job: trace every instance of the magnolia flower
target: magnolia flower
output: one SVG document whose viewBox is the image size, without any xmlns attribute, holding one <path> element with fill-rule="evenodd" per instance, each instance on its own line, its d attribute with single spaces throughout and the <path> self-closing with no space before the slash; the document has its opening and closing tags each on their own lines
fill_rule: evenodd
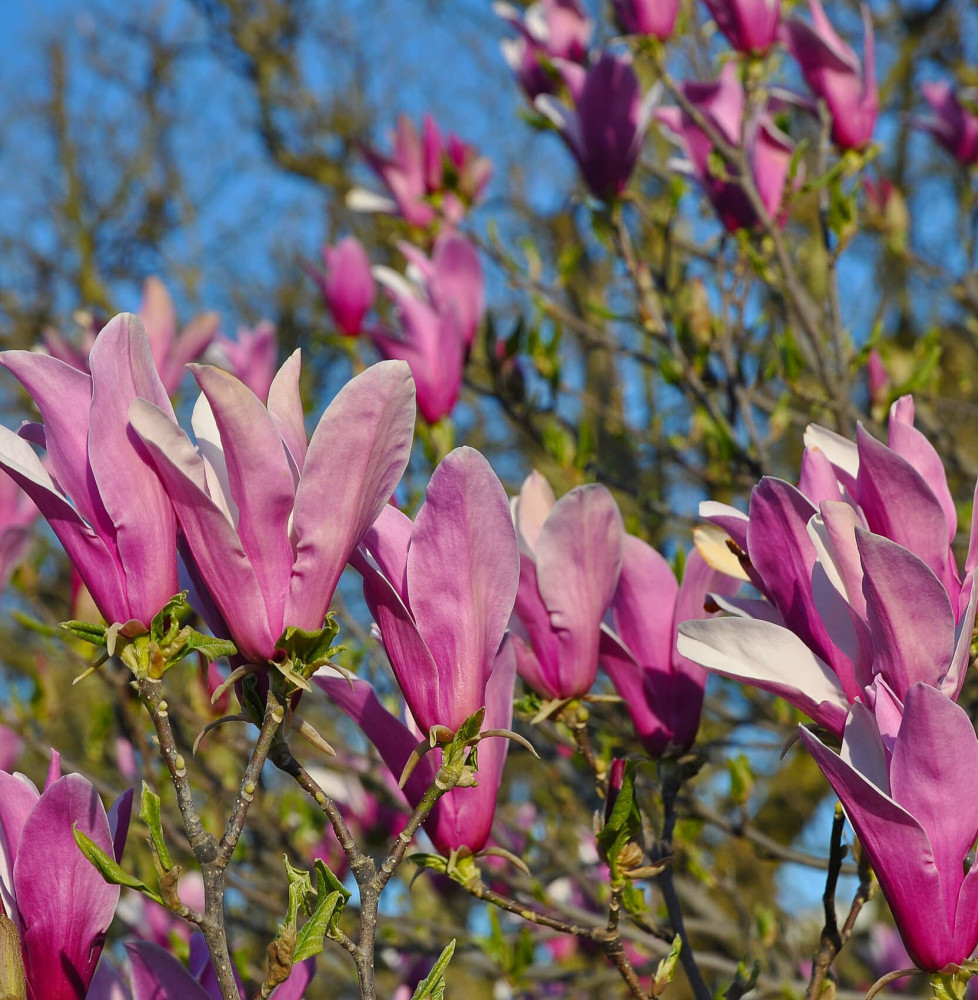
<svg viewBox="0 0 978 1000">
<path fill-rule="evenodd" d="M 616 18 L 624 33 L 651 36 L 664 41 L 672 34 L 679 8 L 679 0 L 612 0 Z"/>
<path fill-rule="evenodd" d="M 174 415 L 141 322 L 130 314 L 120 314 L 101 330 L 90 353 L 91 376 L 51 357 L 26 351 L 8 351 L 0 355 L 0 362 L 17 377 L 33 397 L 44 423 L 22 427 L 21 436 L 0 427 L 0 465 L 28 494 L 51 525 L 102 615 L 109 623 L 137 621 L 145 626 L 179 588 L 177 573 L 176 524 L 170 501 L 151 465 L 145 447 L 129 432 L 128 415 L 130 404 L 139 397 L 149 402 L 171 421 Z M 38 458 L 27 440 L 46 446 L 47 467 Z"/>
<path fill-rule="evenodd" d="M 716 81 L 685 83 L 682 88 L 684 95 L 717 132 L 731 145 L 740 146 L 743 141 L 750 167 L 750 178 L 768 214 L 777 220 L 780 216 L 785 185 L 794 148 L 787 136 L 778 129 L 767 110 L 744 122 L 746 100 L 735 63 L 726 63 Z M 680 171 L 692 175 L 701 185 L 727 230 L 757 227 L 759 220 L 755 208 L 731 166 L 725 164 L 723 176 L 718 176 L 713 163 L 715 152 L 713 144 L 701 128 L 677 106 L 656 110 L 655 117 L 673 136 L 683 149 L 688 159 L 677 164 Z"/>
<path fill-rule="evenodd" d="M 202 356 L 218 332 L 219 317 L 216 312 L 203 313 L 192 319 L 178 336 L 176 312 L 172 298 L 165 286 L 158 278 L 151 276 L 145 280 L 138 317 L 145 327 L 153 357 L 168 395 L 174 394 L 183 377 L 185 366 Z M 90 372 L 90 353 L 104 320 L 87 313 L 77 313 L 77 317 L 82 327 L 80 347 L 55 330 L 46 330 L 43 335 L 45 349 L 48 354 L 80 371 Z"/>
<path fill-rule="evenodd" d="M 737 51 L 745 53 L 765 53 L 777 39 L 780 17 L 780 0 L 705 0 L 706 5 L 720 30 Z"/>
<path fill-rule="evenodd" d="M 874 714 L 865 704 L 854 704 L 846 721 L 841 752 L 838 756 L 809 731 L 800 726 L 800 737 L 838 795 L 875 872 L 909 954 L 917 966 L 933 973 L 968 960 L 978 944 L 978 872 L 969 860 L 978 831 L 978 798 L 974 794 L 973 777 L 978 767 L 978 739 L 968 715 L 948 697 L 921 681 L 908 688 L 903 713 L 895 718 L 879 706 Z"/>
<path fill-rule="evenodd" d="M 846 149 L 862 149 L 871 142 L 878 112 L 878 94 L 875 71 L 875 44 L 870 9 L 864 4 L 862 8 L 864 29 L 864 67 L 859 61 L 854 52 L 837 34 L 829 21 L 819 0 L 808 0 L 813 23 L 790 17 L 783 25 L 783 35 L 790 51 L 798 63 L 808 85 L 816 97 L 825 101 L 832 118 L 832 138 L 837 145 Z"/>
<path fill-rule="evenodd" d="M 554 60 L 563 60 L 582 65 L 586 62 L 593 24 L 577 0 L 540 0 L 521 11 L 510 3 L 495 3 L 492 10 L 519 32 L 519 38 L 502 40 L 501 47 L 504 57 L 530 101 L 534 101 L 539 95 L 555 93 L 559 88 L 561 76 L 555 65 Z"/>
<path fill-rule="evenodd" d="M 219 335 L 211 349 L 216 364 L 235 375 L 263 401 L 267 400 L 269 389 L 276 370 L 278 344 L 275 325 L 268 321 L 263 321 L 253 328 L 239 327 L 236 340 Z"/>
<path fill-rule="evenodd" d="M 332 247 L 325 245 L 321 249 L 326 271 L 311 267 L 307 269 L 318 285 L 336 326 L 347 336 L 354 337 L 360 333 L 364 317 L 373 305 L 376 295 L 376 286 L 371 270 L 370 260 L 361 242 L 353 237 L 346 237 Z"/>
<path fill-rule="evenodd" d="M 520 568 L 517 544 L 504 490 L 486 460 L 470 447 L 451 452 L 436 469 L 426 490 L 426 500 L 414 522 L 392 506 L 385 507 L 350 562 L 363 575 L 364 593 L 415 727 L 402 725 L 380 706 L 368 685 L 356 681 L 352 689 L 343 678 L 316 677 L 321 687 L 361 726 L 395 774 L 399 774 L 420 736 L 437 726 L 454 730 L 484 706 L 486 729 L 510 727 L 515 666 L 511 648 L 503 640 L 516 596 Z M 492 739 L 479 746 L 479 788 L 453 790 L 426 827 L 441 850 L 482 848 L 490 831 L 495 797 L 506 751 L 506 740 Z M 434 777 L 436 766 L 434 760 L 414 774 L 405 791 L 415 805 Z"/>
<path fill-rule="evenodd" d="M 840 735 L 850 706 L 859 701 L 873 706 L 882 693 L 899 710 L 910 686 L 922 680 L 956 700 L 964 680 L 978 595 L 973 572 L 978 561 L 974 530 L 963 577 L 959 575 L 950 545 L 956 531 L 956 514 L 939 456 L 913 424 L 913 399 L 904 396 L 891 407 L 888 447 L 858 428 L 856 444 L 816 426 L 808 427 L 799 488 L 767 477 L 752 492 L 749 517 L 721 504 L 703 504 L 701 514 L 728 532 L 747 575 L 767 600 L 719 601 L 737 617 L 681 625 L 679 651 L 709 669 L 781 695 L 829 730 Z"/>
<path fill-rule="evenodd" d="M 432 115 L 425 115 L 421 137 L 407 118 L 402 115 L 393 138 L 395 152 L 387 157 L 369 146 L 364 151 L 368 164 L 390 192 L 389 198 L 358 188 L 353 189 L 347 199 L 348 205 L 355 210 L 376 211 L 399 215 L 412 226 L 428 229 L 440 218 L 450 225 L 456 225 L 479 196 L 491 177 L 491 164 L 488 158 L 479 155 L 473 146 L 465 143 L 451 132 L 444 140 Z"/>
<path fill-rule="evenodd" d="M 613 200 L 623 192 L 636 165 L 658 95 L 656 87 L 643 96 L 629 58 L 604 52 L 578 81 L 579 72 L 568 78 L 574 106 L 573 110 L 548 95 L 538 96 L 535 102 L 536 108 L 554 122 L 560 134 L 578 163 L 584 182 L 595 197 L 604 200 Z"/>
<path fill-rule="evenodd" d="M 962 103 L 950 85 L 945 82 L 930 82 L 921 85 L 921 92 L 934 113 L 929 118 L 913 119 L 913 124 L 918 128 L 929 133 L 964 166 L 971 166 L 978 162 L 978 116 Z"/>
<path fill-rule="evenodd" d="M 473 341 L 484 311 L 483 277 L 477 253 L 470 243 L 458 234 L 445 232 L 439 237 L 430 260 L 414 247 L 404 243 L 399 246 L 409 261 L 409 282 L 391 269 L 377 267 L 375 273 L 396 305 L 401 330 L 393 331 L 377 326 L 368 332 L 382 357 L 407 361 L 417 386 L 418 408 L 426 421 L 434 423 L 451 413 L 460 392 L 466 354 Z"/>
<path fill-rule="evenodd" d="M 625 535 L 619 581 L 609 608 L 610 628 L 601 637 L 601 664 L 624 702 L 643 747 L 653 757 L 678 756 L 686 752 L 694 742 L 700 722 L 707 672 L 676 651 L 676 626 L 685 620 L 705 617 L 704 604 L 709 592 L 732 593 L 741 584 L 713 569 L 694 551 L 688 559 L 680 586 L 668 562 L 647 543 L 631 535 Z"/>
<path fill-rule="evenodd" d="M 599 485 L 577 486 L 557 501 L 546 479 L 534 471 L 525 481 L 512 507 L 520 550 L 520 579 L 512 627 L 518 670 L 525 683 L 548 699 L 580 698 L 590 690 L 597 674 L 600 625 L 617 586 L 622 560 L 624 530 L 618 506 L 606 488 Z"/>
<path fill-rule="evenodd" d="M 6 583 L 19 564 L 24 560 L 30 545 L 32 528 L 40 513 L 37 506 L 12 478 L 0 476 L 0 585 Z"/>
<path fill-rule="evenodd" d="M 324 413 L 311 440 L 307 440 L 299 390 L 299 351 L 284 363 L 270 389 L 267 407 L 240 381 L 216 367 L 191 366 L 202 392 L 192 416 L 197 449 L 169 413 L 143 399 L 131 407 L 130 420 L 171 498 L 196 572 L 210 599 L 201 609 L 214 633 L 230 637 L 249 662 L 260 664 L 274 657 L 285 627 L 320 630 L 340 574 L 352 550 L 387 502 L 409 458 L 414 422 L 414 388 L 406 364 L 381 362 L 346 384 Z"/>
<path fill-rule="evenodd" d="M 23 776 L 0 772 L 0 937 L 4 956 L 15 965 L 0 968 L 0 994 L 19 1000 L 85 1000 L 119 896 L 119 886 L 108 884 L 78 848 L 72 833 L 75 827 L 118 861 L 125 843 L 131 792 L 119 804 L 117 815 L 125 818 L 111 823 L 91 782 L 77 773 L 61 777 L 59 759 L 55 753 L 43 794 Z M 18 951 L 22 965 L 16 966 Z"/>
</svg>

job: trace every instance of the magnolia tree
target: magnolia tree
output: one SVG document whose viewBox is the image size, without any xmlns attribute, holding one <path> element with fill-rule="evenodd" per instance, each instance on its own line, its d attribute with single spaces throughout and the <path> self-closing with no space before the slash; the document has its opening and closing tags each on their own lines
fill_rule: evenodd
<svg viewBox="0 0 978 1000">
<path fill-rule="evenodd" d="M 282 169 L 317 181 L 341 223 L 315 260 L 294 261 L 309 324 L 261 322 L 228 337 L 213 310 L 184 323 L 163 281 L 147 277 L 137 312 L 120 312 L 94 241 L 77 274 L 75 327 L 27 323 L 15 289 L 3 303 L 13 326 L 1 358 L 10 406 L 30 418 L 0 429 L 0 572 L 6 584 L 0 750 L 0 997 L 4 1000 L 530 997 L 856 996 L 888 986 L 961 1000 L 978 965 L 976 689 L 970 664 L 977 603 L 971 376 L 960 368 L 976 332 L 974 175 L 978 127 L 965 69 L 913 84 L 914 47 L 944 6 L 909 20 L 870 6 L 782 9 L 778 0 L 706 0 L 705 7 L 633 0 L 587 9 L 575 0 L 542 0 L 483 12 L 524 108 L 493 127 L 537 136 L 577 174 L 565 213 L 520 233 L 492 207 L 493 163 L 472 141 L 405 109 L 386 141 L 358 137 L 360 164 L 348 178 L 296 146 L 312 135 L 293 4 L 197 3 L 194 30 L 242 63 L 262 109 L 262 137 Z M 953 171 L 935 212 L 971 211 L 936 261 L 915 248 L 913 211 L 891 174 L 906 176 L 910 146 L 935 175 Z M 908 289 L 919 271 L 957 310 L 930 334 Z M 888 107 L 877 66 L 892 73 L 913 105 Z"/>
</svg>

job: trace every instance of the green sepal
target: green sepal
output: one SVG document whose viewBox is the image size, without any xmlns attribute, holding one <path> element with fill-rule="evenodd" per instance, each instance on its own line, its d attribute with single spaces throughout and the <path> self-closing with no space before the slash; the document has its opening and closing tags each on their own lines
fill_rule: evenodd
<svg viewBox="0 0 978 1000">
<path fill-rule="evenodd" d="M 479 880 L 480 875 L 475 857 L 469 854 L 445 857 L 437 854 L 419 852 L 408 856 L 407 860 L 421 868 L 430 869 L 448 877 L 461 885 L 466 886 Z"/>
<path fill-rule="evenodd" d="M 161 822 L 161 802 L 160 797 L 150 789 L 147 783 L 143 780 L 139 818 L 148 826 L 153 850 L 163 870 L 168 871 L 173 868 L 173 862 L 165 842 Z"/>
<path fill-rule="evenodd" d="M 75 841 L 81 851 L 99 872 L 107 883 L 129 887 L 135 889 L 161 905 L 166 906 L 161 896 L 152 890 L 139 878 L 126 872 L 114 859 L 84 833 L 77 829 L 77 824 L 73 824 L 72 830 Z"/>
<path fill-rule="evenodd" d="M 452 939 L 441 954 L 429 974 L 418 986 L 411 1000 L 443 1000 L 445 993 L 445 983 L 444 976 L 455 950 L 456 940 Z"/>
<path fill-rule="evenodd" d="M 67 631 L 77 638 L 96 646 L 104 647 L 106 642 L 105 636 L 107 625 L 75 620 L 60 622 L 60 628 Z"/>
<path fill-rule="evenodd" d="M 605 857 L 610 869 L 613 883 L 622 878 L 618 868 L 618 855 L 627 843 L 640 837 L 642 826 L 641 815 L 635 797 L 634 783 L 637 766 L 636 761 L 626 760 L 622 784 L 608 819 L 596 837 L 597 843 Z"/>
</svg>

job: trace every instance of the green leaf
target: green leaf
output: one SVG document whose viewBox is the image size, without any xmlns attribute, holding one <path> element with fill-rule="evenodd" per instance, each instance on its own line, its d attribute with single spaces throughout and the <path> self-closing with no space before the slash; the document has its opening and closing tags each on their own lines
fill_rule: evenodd
<svg viewBox="0 0 978 1000">
<path fill-rule="evenodd" d="M 325 664 L 333 653 L 333 642 L 338 632 L 339 627 L 333 615 L 329 613 L 322 629 L 311 631 L 292 626 L 288 626 L 276 642 L 276 648 L 285 652 L 295 661 L 315 669 Z"/>
<path fill-rule="evenodd" d="M 106 882 L 134 888 L 161 905 L 165 905 L 161 896 L 154 892 L 139 878 L 126 872 L 114 859 L 84 833 L 77 829 L 77 824 L 73 824 L 72 830 L 75 841 L 81 851 L 100 873 Z"/>
<path fill-rule="evenodd" d="M 321 894 L 312 914 L 299 931 L 296 940 L 293 962 L 300 962 L 323 951 L 326 932 L 333 929 L 334 919 L 338 915 L 336 911 L 341 899 L 340 893 L 335 891 L 328 894 Z"/>
<path fill-rule="evenodd" d="M 238 651 L 236 645 L 231 641 L 216 638 L 190 629 L 184 650 L 180 658 L 192 652 L 197 652 L 201 654 L 210 662 L 220 657 L 230 657 L 236 655 Z"/>
<path fill-rule="evenodd" d="M 634 795 L 634 784 L 637 765 L 635 761 L 627 760 L 625 766 L 621 789 L 618 794 L 610 815 L 596 838 L 599 847 L 603 852 L 611 870 L 613 880 L 618 878 L 617 862 L 618 854 L 627 843 L 640 835 L 642 826 L 641 815 Z"/>
<path fill-rule="evenodd" d="M 145 781 L 143 781 L 139 817 L 147 826 L 149 830 L 153 849 L 164 871 L 169 871 L 174 865 L 165 842 L 161 824 L 161 818 L 160 797 L 151 790 Z"/>
<path fill-rule="evenodd" d="M 447 874 L 449 865 L 448 859 L 440 855 L 422 852 L 418 852 L 408 856 L 407 860 L 422 868 L 426 868 L 437 872 L 441 874 Z"/>
<path fill-rule="evenodd" d="M 289 902 L 284 924 L 296 928 L 298 921 L 298 914 L 300 907 L 309 913 L 313 910 L 308 898 L 314 895 L 311 877 L 307 871 L 294 868 L 290 863 L 288 857 L 284 855 L 284 861 L 289 884 Z"/>
<path fill-rule="evenodd" d="M 420 983 L 413 995 L 412 1000 L 443 1000 L 445 989 L 444 974 L 454 953 L 457 940 L 453 939 L 444 949 L 429 975 Z"/>
</svg>

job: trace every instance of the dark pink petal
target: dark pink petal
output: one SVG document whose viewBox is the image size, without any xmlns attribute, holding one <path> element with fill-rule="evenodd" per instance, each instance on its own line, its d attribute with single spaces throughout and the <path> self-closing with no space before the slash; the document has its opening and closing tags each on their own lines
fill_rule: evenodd
<svg viewBox="0 0 978 1000">
<path fill-rule="evenodd" d="M 842 496 L 835 470 L 825 452 L 818 447 L 805 448 L 802 458 L 798 487 L 801 493 L 817 508 L 824 501 L 840 501 Z"/>
<path fill-rule="evenodd" d="M 555 632 L 560 650 L 560 697 L 576 697 L 588 692 L 596 675 L 600 623 L 615 592 L 621 565 L 624 531 L 619 510 L 610 493 L 600 484 L 575 488 L 558 500 L 540 533 L 535 553 L 537 580 L 541 598 L 549 613 L 551 629 Z"/>
<path fill-rule="evenodd" d="M 350 681 L 333 673 L 319 672 L 313 676 L 313 682 L 319 686 L 329 698 L 357 724 L 377 750 L 395 779 L 399 778 L 410 755 L 418 743 L 418 737 L 402 722 L 383 707 L 369 684 L 360 680 Z M 436 773 L 434 754 L 428 754 L 420 762 L 406 783 L 404 792 L 409 801 L 418 803 Z"/>
<path fill-rule="evenodd" d="M 108 620 L 127 621 L 128 602 L 121 568 L 114 548 L 110 548 L 56 488 L 50 476 L 28 443 L 5 427 L 0 427 L 0 465 L 34 502 L 61 542 L 71 562 L 84 581 L 99 609 Z M 107 537 L 111 543 L 112 536 L 110 528 Z"/>
<path fill-rule="evenodd" d="M 111 855 L 113 846 L 106 813 L 93 786 L 79 774 L 68 774 L 46 789 L 24 824 L 13 872 L 14 888 L 23 930 L 22 945 L 33 996 L 47 1000 L 84 1000 L 119 898 L 119 887 L 107 884 L 78 848 L 72 835 L 73 824 Z"/>
<path fill-rule="evenodd" d="M 903 719 L 894 748 L 890 768 L 890 797 L 916 819 L 928 837 L 941 880 L 947 926 L 953 927 L 958 896 L 965 872 L 963 861 L 978 836 L 978 800 L 974 788 L 974 776 L 978 771 L 978 743 L 972 723 L 965 711 L 928 684 L 916 683 L 906 693 Z"/>
<path fill-rule="evenodd" d="M 639 662 L 649 669 L 670 670 L 675 635 L 673 618 L 679 591 L 679 584 L 671 567 L 656 550 L 635 536 L 625 534 L 622 552 L 621 570 L 614 596 L 609 607 L 610 617 L 615 631 Z M 699 611 L 702 616 L 702 600 Z"/>
<path fill-rule="evenodd" d="M 937 452 L 925 436 L 911 424 L 890 417 L 888 443 L 891 449 L 906 460 L 920 475 L 930 488 L 943 510 L 947 524 L 948 544 L 953 542 L 957 529 L 957 514 L 955 504 L 948 486 L 943 463 Z"/>
<path fill-rule="evenodd" d="M 336 324 L 345 335 L 353 337 L 360 333 L 365 316 L 372 306 L 376 295 L 376 285 L 372 272 L 369 258 L 361 242 L 353 237 L 346 237 L 334 247 L 323 245 L 322 254 L 326 269 L 325 276 L 314 273 L 326 303 Z"/>
<path fill-rule="evenodd" d="M 309 445 L 301 481 L 296 492 L 293 528 L 296 556 L 286 610 L 286 624 L 309 628 L 319 628 L 347 559 L 390 498 L 409 460 L 415 420 L 415 390 L 407 365 L 391 362 L 372 366 L 344 386 L 323 415 Z"/>
<path fill-rule="evenodd" d="M 92 399 L 92 380 L 90 376 L 50 357 L 26 351 L 6 351 L 0 357 L 0 362 L 17 377 L 31 395 L 44 421 L 44 442 L 53 475 L 79 511 L 103 537 L 110 538 L 113 530 L 88 464 L 88 414 Z"/>
<path fill-rule="evenodd" d="M 194 365 L 192 371 L 211 406 L 220 434 L 232 500 L 237 507 L 237 534 L 256 576 L 263 595 L 270 631 L 278 638 L 286 624 L 300 624 L 284 620 L 286 597 L 291 578 L 294 557 L 289 532 L 296 487 L 284 444 L 272 417 L 253 392 L 233 376 L 217 367 Z"/>
<path fill-rule="evenodd" d="M 139 319 L 128 313 L 113 318 L 100 332 L 90 354 L 93 393 L 89 418 L 88 453 L 91 469 L 103 503 L 115 529 L 114 543 L 124 572 L 129 615 L 147 625 L 165 602 L 178 591 L 176 548 L 176 522 L 172 506 L 139 438 L 129 428 L 129 407 L 136 398 L 145 398 L 166 413 L 172 413 Z"/>
<path fill-rule="evenodd" d="M 128 835 L 132 811 L 134 788 L 129 788 L 120 795 L 111 805 L 107 815 L 113 843 L 113 850 L 116 861 L 121 861 Z"/>
<path fill-rule="evenodd" d="M 212 600 L 242 654 L 259 663 L 272 656 L 280 631 L 273 634 L 269 626 L 263 597 L 254 571 L 234 529 L 221 509 L 211 500 L 207 490 L 203 463 L 183 431 L 162 412 L 143 400 L 136 400 L 130 412 L 130 423 L 146 445 L 162 481 L 168 490 L 199 574 L 206 586 Z"/>
<path fill-rule="evenodd" d="M 912 553 L 888 539 L 857 528 L 856 540 L 864 569 L 863 589 L 866 597 L 868 623 L 872 633 L 875 651 L 874 672 L 882 675 L 897 696 L 903 698 L 907 690 L 919 680 L 937 687 L 951 664 L 955 642 L 955 621 L 946 591 L 928 567 Z"/>
<path fill-rule="evenodd" d="M 481 264 L 475 247 L 466 239 L 450 229 L 442 234 L 436 242 L 432 258 L 432 272 L 427 286 L 434 306 L 439 313 L 454 309 L 463 341 L 469 348 L 473 344 L 484 310 L 484 281 Z"/>
<path fill-rule="evenodd" d="M 126 941 L 131 965 L 132 1000 L 213 1000 L 208 993 L 180 963 L 175 957 L 155 943 L 141 940 Z"/>
<path fill-rule="evenodd" d="M 437 466 L 426 491 L 426 500 L 415 521 L 407 563 L 407 585 L 413 615 L 439 670 L 439 703 L 416 720 L 424 728 L 436 723 L 455 729 L 482 705 L 489 673 L 513 609 L 519 577 L 519 558 L 516 538 L 505 491 L 486 459 L 472 448 L 458 448 Z"/>
<path fill-rule="evenodd" d="M 927 835 L 916 819 L 878 788 L 872 781 L 855 770 L 801 726 L 799 731 L 802 740 L 838 795 L 870 859 L 909 953 L 918 967 L 932 971 L 940 970 L 949 962 L 960 962 L 971 955 L 956 953 L 951 937 L 952 924 L 947 921 L 939 871 Z"/>
<path fill-rule="evenodd" d="M 39 800 L 39 793 L 33 784 L 22 775 L 17 776 L 0 771 L 0 906 L 17 923 L 18 915 L 16 900 L 13 894 L 13 872 L 24 826 L 31 811 Z"/>
<path fill-rule="evenodd" d="M 816 608 L 811 588 L 812 570 L 816 560 L 816 552 L 808 533 L 808 522 L 816 513 L 815 508 L 796 488 L 780 480 L 766 477 L 753 489 L 750 505 L 750 523 L 748 531 L 748 550 L 752 564 L 763 582 L 763 591 L 780 611 L 788 627 L 794 631 L 824 659 L 830 662 L 838 655 Z"/>
<path fill-rule="evenodd" d="M 351 558 L 351 563 L 362 575 L 379 570 L 406 608 L 410 609 L 407 587 L 407 556 L 414 525 L 408 516 L 390 504 L 386 504 L 372 525 L 364 535 L 360 546 Z"/>
</svg>

